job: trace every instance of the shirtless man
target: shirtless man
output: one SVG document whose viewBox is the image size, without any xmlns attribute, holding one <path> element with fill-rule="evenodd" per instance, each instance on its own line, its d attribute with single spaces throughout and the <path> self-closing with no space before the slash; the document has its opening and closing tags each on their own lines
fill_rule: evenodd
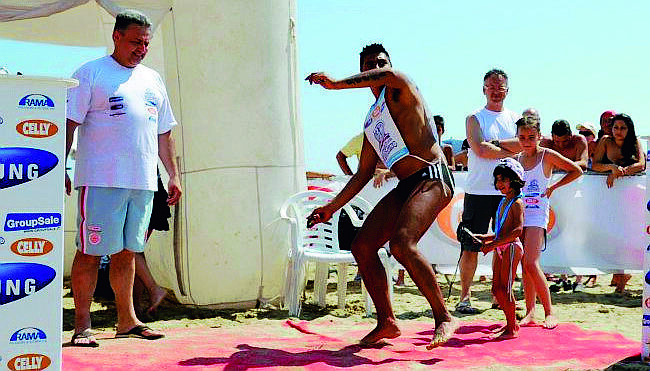
<svg viewBox="0 0 650 371">
<path fill-rule="evenodd" d="M 587 170 L 588 158 L 588 149 L 586 139 L 581 135 L 572 134 L 571 128 L 569 124 L 566 120 L 557 120 L 552 124 L 551 138 L 543 138 L 540 143 L 541 147 L 552 149 L 558 152 L 565 157 L 572 161 L 583 170 Z"/>
<path fill-rule="evenodd" d="M 385 272 L 377 252 L 388 241 L 392 255 L 403 266 L 430 304 L 435 322 L 435 332 L 428 349 L 441 345 L 451 338 L 459 323 L 446 309 L 432 266 L 417 250 L 417 243 L 433 222 L 441 210 L 451 201 L 453 194 L 453 184 L 444 159 L 444 155 L 429 125 L 424 101 L 415 85 L 403 74 L 392 69 L 388 53 L 381 44 L 372 44 L 364 48 L 360 55 L 360 74 L 336 81 L 323 72 L 312 73 L 305 79 L 312 84 L 318 84 L 327 89 L 370 88 L 377 101 L 371 108 L 364 124 L 365 135 L 358 169 L 340 193 L 328 204 L 313 211 L 308 220 L 314 224 L 329 220 L 334 212 L 344 205 L 365 186 L 372 177 L 379 159 L 394 172 L 400 181 L 397 187 L 391 191 L 379 202 L 368 216 L 352 244 L 352 252 L 357 262 L 364 282 L 377 310 L 378 325 L 359 342 L 363 345 L 378 343 L 383 339 L 396 338 L 401 334 L 391 305 Z"/>
</svg>

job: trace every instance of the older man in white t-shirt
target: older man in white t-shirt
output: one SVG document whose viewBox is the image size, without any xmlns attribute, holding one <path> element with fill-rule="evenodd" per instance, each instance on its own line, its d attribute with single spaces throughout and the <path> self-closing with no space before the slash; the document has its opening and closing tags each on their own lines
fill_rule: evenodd
<svg viewBox="0 0 650 371">
<path fill-rule="evenodd" d="M 494 69 L 487 72 L 484 78 L 483 91 L 486 97 L 487 102 L 485 106 L 469 115 L 466 120 L 466 134 L 470 148 L 468 152 L 468 169 L 462 218 L 462 224 L 472 232 L 482 234 L 487 233 L 490 221 L 494 216 L 502 196 L 494 187 L 493 171 L 499 159 L 513 155 L 513 153 L 499 146 L 499 140 L 516 137 L 516 129 L 515 122 L 519 119 L 520 115 L 504 107 L 504 102 L 508 92 L 508 79 L 505 71 Z M 456 308 L 459 313 L 466 314 L 474 314 L 478 311 L 470 305 L 470 301 L 472 280 L 477 266 L 478 249 L 472 245 L 461 244 L 460 272 L 461 282 L 461 296 Z"/>
<path fill-rule="evenodd" d="M 68 100 L 66 152 L 70 152 L 74 131 L 79 128 L 75 175 L 75 187 L 79 193 L 77 249 L 72 268 L 72 285 L 75 304 L 75 330 L 71 342 L 73 346 L 95 347 L 99 345 L 91 331 L 90 307 L 97 277 L 100 256 L 111 255 L 110 282 L 115 294 L 117 314 L 117 337 L 138 337 L 151 340 L 165 336 L 144 325 L 135 315 L 132 294 L 135 269 L 134 260 L 135 254 L 144 250 L 145 236 L 151 212 L 153 194 L 157 188 L 156 165 L 159 156 L 170 177 L 168 204 L 174 205 L 182 195 L 171 130 L 176 124 L 162 79 L 156 72 L 140 64 L 147 52 L 151 34 L 151 23 L 144 14 L 134 11 L 126 11 L 117 15 L 113 33 L 114 51 L 111 55 L 86 63 L 75 72 L 73 77 L 79 80 L 79 86 L 69 91 Z M 70 195 L 71 183 L 66 173 L 66 192 Z"/>
</svg>

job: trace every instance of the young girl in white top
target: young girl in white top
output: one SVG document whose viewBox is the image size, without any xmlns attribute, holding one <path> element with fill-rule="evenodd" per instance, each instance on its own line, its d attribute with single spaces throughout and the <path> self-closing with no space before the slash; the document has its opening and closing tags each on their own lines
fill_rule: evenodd
<svg viewBox="0 0 650 371">
<path fill-rule="evenodd" d="M 557 320 L 553 313 L 550 294 L 543 271 L 540 266 L 539 261 L 542 245 L 545 241 L 546 230 L 549 218 L 549 199 L 555 189 L 567 184 L 581 176 L 582 172 L 579 166 L 555 151 L 539 146 L 541 136 L 539 120 L 533 117 L 524 117 L 517 121 L 517 137 L 522 150 L 515 158 L 523 165 L 525 185 L 522 191 L 525 203 L 523 240 L 524 250 L 522 261 L 524 290 L 526 305 L 526 315 L 519 324 L 524 325 L 536 325 L 534 317 L 536 296 L 540 299 L 545 311 L 545 320 L 543 326 L 550 329 L 557 326 Z M 558 180 L 552 183 L 551 178 L 553 170 L 560 170 L 567 173 Z"/>
</svg>

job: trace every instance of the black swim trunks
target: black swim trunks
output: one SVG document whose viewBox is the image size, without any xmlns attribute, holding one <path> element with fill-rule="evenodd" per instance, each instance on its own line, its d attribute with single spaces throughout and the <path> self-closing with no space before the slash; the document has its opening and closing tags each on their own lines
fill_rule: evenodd
<svg viewBox="0 0 650 371">
<path fill-rule="evenodd" d="M 417 171 L 406 178 L 399 181 L 398 185 L 396 186 L 395 190 L 402 201 L 405 202 L 409 197 L 420 182 L 430 179 L 441 181 L 448 185 L 453 195 L 454 189 L 454 183 L 453 176 L 446 165 L 435 163 L 427 166 Z"/>
</svg>

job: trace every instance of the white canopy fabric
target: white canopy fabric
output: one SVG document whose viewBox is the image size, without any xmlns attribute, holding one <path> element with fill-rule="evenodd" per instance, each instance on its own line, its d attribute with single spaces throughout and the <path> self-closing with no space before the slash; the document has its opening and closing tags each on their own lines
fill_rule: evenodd
<svg viewBox="0 0 650 371">
<path fill-rule="evenodd" d="M 0 22 L 14 21 L 48 16 L 71 9 L 89 2 L 89 0 L 4 0 L 0 6 Z M 114 16 L 124 9 L 136 9 L 141 11 L 149 16 L 152 22 L 154 29 L 159 25 L 165 14 L 171 10 L 172 4 L 172 0 L 95 0 L 101 7 Z"/>
</svg>

